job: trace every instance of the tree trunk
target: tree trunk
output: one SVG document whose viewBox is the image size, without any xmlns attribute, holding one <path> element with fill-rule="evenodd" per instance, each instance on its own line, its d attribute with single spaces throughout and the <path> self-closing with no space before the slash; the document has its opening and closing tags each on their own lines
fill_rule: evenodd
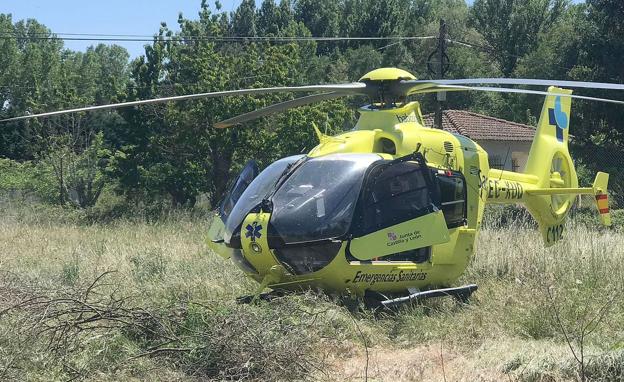
<svg viewBox="0 0 624 382">
<path fill-rule="evenodd" d="M 210 198 L 211 205 L 214 209 L 218 205 L 224 196 L 229 180 L 231 163 L 232 165 L 231 155 L 225 156 L 213 155 L 212 161 L 214 165 L 213 170 L 213 192 Z"/>
<path fill-rule="evenodd" d="M 59 173 L 59 199 L 60 205 L 65 205 L 65 194 L 64 185 L 63 164 L 63 158 L 61 155 L 60 159 L 60 163 L 59 170 L 58 175 Z"/>
</svg>

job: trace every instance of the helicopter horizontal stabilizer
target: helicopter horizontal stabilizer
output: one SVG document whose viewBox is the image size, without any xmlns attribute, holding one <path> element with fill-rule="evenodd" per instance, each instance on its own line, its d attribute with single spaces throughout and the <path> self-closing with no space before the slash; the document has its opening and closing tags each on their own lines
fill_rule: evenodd
<svg viewBox="0 0 624 382">
<path fill-rule="evenodd" d="M 594 195 L 598 211 L 600 215 L 601 223 L 606 226 L 610 226 L 611 222 L 608 201 L 607 187 L 609 176 L 609 174 L 602 172 L 598 172 L 592 187 L 574 188 L 549 188 L 533 189 L 525 191 L 529 195 L 576 195 L 589 194 Z"/>
</svg>

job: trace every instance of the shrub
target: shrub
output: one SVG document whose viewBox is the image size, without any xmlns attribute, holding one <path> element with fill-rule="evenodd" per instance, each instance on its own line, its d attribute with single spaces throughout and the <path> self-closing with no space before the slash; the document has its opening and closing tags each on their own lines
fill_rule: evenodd
<svg viewBox="0 0 624 382">
<path fill-rule="evenodd" d="M 0 158 L 0 193 L 8 197 L 22 201 L 30 201 L 34 199 L 47 203 L 54 203 L 58 201 L 59 194 L 51 167 L 41 162 L 38 163 L 29 161 L 21 162 Z"/>
<path fill-rule="evenodd" d="M 104 141 L 102 133 L 98 133 L 93 138 L 89 146 L 82 153 L 77 154 L 74 149 L 69 136 L 58 136 L 51 140 L 49 150 L 42 156 L 42 162 L 52 169 L 59 193 L 59 204 L 70 202 L 81 208 L 94 206 L 106 184 L 106 177 L 104 171 L 107 162 L 111 155 L 111 151 L 104 147 Z"/>
</svg>

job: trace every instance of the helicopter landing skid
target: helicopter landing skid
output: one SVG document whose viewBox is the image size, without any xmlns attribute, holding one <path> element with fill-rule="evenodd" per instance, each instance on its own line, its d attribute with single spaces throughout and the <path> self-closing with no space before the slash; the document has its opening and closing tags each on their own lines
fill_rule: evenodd
<svg viewBox="0 0 624 382">
<path fill-rule="evenodd" d="M 383 300 L 378 302 L 378 306 L 390 309 L 395 308 L 409 302 L 418 301 L 430 298 L 449 296 L 455 297 L 462 302 L 467 302 L 473 292 L 477 290 L 478 286 L 475 284 L 470 284 L 458 287 L 435 289 L 425 291 L 421 291 L 409 294 L 409 295 L 396 298 Z"/>
</svg>

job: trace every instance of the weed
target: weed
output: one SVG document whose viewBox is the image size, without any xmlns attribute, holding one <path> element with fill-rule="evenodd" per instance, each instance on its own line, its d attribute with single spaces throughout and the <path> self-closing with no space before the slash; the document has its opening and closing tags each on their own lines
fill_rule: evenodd
<svg viewBox="0 0 624 382">
<path fill-rule="evenodd" d="M 367 312 L 353 314 L 340 304 L 316 294 L 288 296 L 256 305 L 235 305 L 234 298 L 251 292 L 257 286 L 232 265 L 211 253 L 205 246 L 206 222 L 201 214 L 174 213 L 159 220 L 123 219 L 107 223 L 84 224 L 64 209 L 41 213 L 36 207 L 7 208 L 0 219 L 0 380 L 67 380 L 72 378 L 106 380 L 158 380 L 237 379 L 262 380 L 363 378 L 366 363 L 370 379 L 473 380 L 565 381 L 579 379 L 579 364 L 570 351 L 566 336 L 579 356 L 581 331 L 606 305 L 602 319 L 582 334 L 584 372 L 588 380 L 621 380 L 624 306 L 620 299 L 608 300 L 624 281 L 623 234 L 616 230 L 597 230 L 572 222 L 567 228 L 567 241 L 545 249 L 536 230 L 520 224 L 481 230 L 476 255 L 459 283 L 477 283 L 480 287 L 467 306 L 448 299 L 430 300 L 389 316 Z M 108 271 L 115 271 L 100 279 L 94 291 L 84 295 L 92 281 Z M 75 323 L 92 316 L 92 326 Z M 33 305 L 18 305 L 35 298 L 44 298 Z M 87 311 L 84 304 L 96 309 Z"/>
<path fill-rule="evenodd" d="M 142 282 L 153 279 L 161 279 L 165 276 L 167 268 L 167 261 L 162 254 L 153 250 L 145 254 L 130 256 L 129 261 L 133 268 L 132 273 L 134 277 L 138 282 Z"/>
</svg>

